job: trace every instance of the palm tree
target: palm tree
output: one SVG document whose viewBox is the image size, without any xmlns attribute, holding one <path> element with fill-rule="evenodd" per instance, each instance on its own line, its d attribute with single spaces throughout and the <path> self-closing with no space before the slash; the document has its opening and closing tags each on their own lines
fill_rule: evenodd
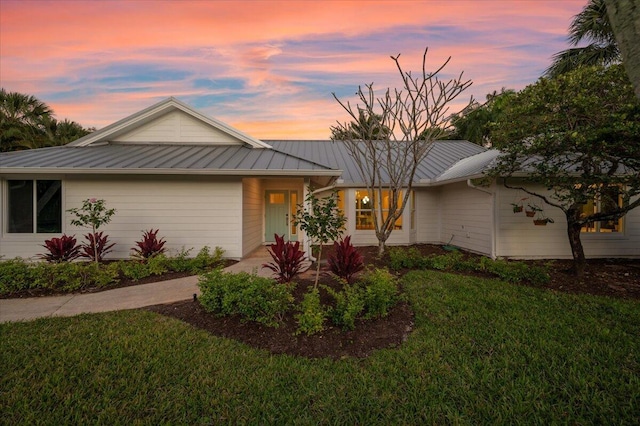
<svg viewBox="0 0 640 426">
<path fill-rule="evenodd" d="M 43 102 L 32 96 L 14 92 L 8 92 L 4 89 L 0 89 L 0 151 L 35 148 L 39 147 L 46 136 L 46 122 L 52 120 L 52 110 Z"/>
<path fill-rule="evenodd" d="M 602 65 L 606 66 L 621 61 L 621 55 L 607 13 L 605 0 L 590 0 L 581 12 L 575 16 L 569 28 L 569 43 L 575 47 L 556 53 L 553 57 L 553 64 L 543 73 L 547 77 L 554 77 L 583 66 Z M 577 47 L 582 41 L 590 43 L 583 47 Z"/>
<path fill-rule="evenodd" d="M 344 126 L 336 126 L 331 128 L 332 132 L 331 138 L 334 140 L 384 140 L 391 134 L 391 130 L 382 121 L 382 116 L 377 114 L 372 115 L 361 109 L 357 121 L 351 121 L 346 129 Z"/>
</svg>

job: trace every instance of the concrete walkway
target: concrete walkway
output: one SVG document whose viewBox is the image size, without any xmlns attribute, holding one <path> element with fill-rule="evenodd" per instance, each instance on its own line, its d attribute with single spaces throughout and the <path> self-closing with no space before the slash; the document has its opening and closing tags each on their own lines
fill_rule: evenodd
<svg viewBox="0 0 640 426">
<path fill-rule="evenodd" d="M 57 316 L 71 316 L 83 313 L 93 313 L 138 308 L 158 304 L 169 303 L 193 298 L 194 294 L 201 294 L 197 285 L 198 279 L 197 275 L 178 279 L 121 288 L 94 293 L 72 294 L 62 296 L 40 297 L 20 299 L 0 299 L 0 322 L 32 320 L 37 318 Z M 235 264 L 224 269 L 229 272 L 255 272 L 259 275 L 269 277 L 273 274 L 270 270 L 261 268 L 262 264 L 271 261 L 266 248 L 262 247 Z"/>
</svg>

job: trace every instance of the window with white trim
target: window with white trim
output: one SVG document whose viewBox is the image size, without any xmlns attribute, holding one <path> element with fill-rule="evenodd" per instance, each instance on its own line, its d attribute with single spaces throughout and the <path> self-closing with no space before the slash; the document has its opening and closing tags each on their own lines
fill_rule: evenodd
<svg viewBox="0 0 640 426">
<path fill-rule="evenodd" d="M 371 230 L 375 229 L 375 226 L 371 209 L 371 205 L 375 205 L 375 200 L 374 196 L 370 194 L 368 190 L 355 190 L 356 218 L 356 230 Z M 382 190 L 382 220 L 384 221 L 388 214 L 390 203 L 390 191 L 386 190 Z M 402 230 L 402 216 L 396 220 L 394 227 L 395 230 Z M 400 208 L 403 200 L 402 195 L 402 191 L 399 191 L 398 196 L 398 208 Z"/>
<path fill-rule="evenodd" d="M 62 233 L 62 186 L 60 180 L 7 180 L 7 233 L 25 234 L 30 233 Z"/>
<path fill-rule="evenodd" d="M 602 190 L 602 193 L 594 199 L 590 201 L 582 207 L 582 216 L 587 216 L 592 214 L 606 212 L 622 207 L 622 195 L 620 189 L 614 186 L 610 186 Z M 584 226 L 581 231 L 585 233 L 619 233 L 623 232 L 623 217 L 615 220 L 611 220 L 590 222 Z"/>
</svg>

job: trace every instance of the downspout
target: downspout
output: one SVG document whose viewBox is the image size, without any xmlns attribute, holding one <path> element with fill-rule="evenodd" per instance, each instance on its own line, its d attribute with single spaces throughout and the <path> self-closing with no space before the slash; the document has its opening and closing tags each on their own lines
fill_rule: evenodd
<svg viewBox="0 0 640 426">
<path fill-rule="evenodd" d="M 491 258 L 496 260 L 497 246 L 497 237 L 496 233 L 497 225 L 496 227 L 497 220 L 496 199 L 495 194 L 493 191 L 477 186 L 473 184 L 472 179 L 467 179 L 467 185 L 469 188 L 477 190 L 491 195 L 492 202 L 491 205 L 491 214 L 492 218 L 491 227 Z"/>
</svg>

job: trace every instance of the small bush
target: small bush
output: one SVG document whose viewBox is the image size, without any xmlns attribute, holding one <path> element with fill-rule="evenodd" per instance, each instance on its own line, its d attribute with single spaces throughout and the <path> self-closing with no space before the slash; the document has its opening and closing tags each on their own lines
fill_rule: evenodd
<svg viewBox="0 0 640 426">
<path fill-rule="evenodd" d="M 33 266 L 34 276 L 34 287 L 60 291 L 65 291 L 69 292 L 76 291 L 91 287 L 102 287 L 111 284 L 117 283 L 118 272 L 116 267 L 91 263 L 60 263 L 56 264 L 40 263 Z"/>
<path fill-rule="evenodd" d="M 300 242 L 296 242 L 284 241 L 284 237 L 274 234 L 276 242 L 270 245 L 268 251 L 274 261 L 262 265 L 263 268 L 267 268 L 273 271 L 277 275 L 277 280 L 281 283 L 290 283 L 293 279 L 301 270 L 304 258 L 304 251 L 300 250 Z"/>
<path fill-rule="evenodd" d="M 334 254 L 328 257 L 328 264 L 332 272 L 337 276 L 347 281 L 351 285 L 356 274 L 364 268 L 364 258 L 351 243 L 350 236 L 347 236 L 339 242 L 334 242 Z"/>
<path fill-rule="evenodd" d="M 327 286 L 322 286 L 335 301 L 335 306 L 329 310 L 329 314 L 333 323 L 337 326 L 341 327 L 346 330 L 353 330 L 355 327 L 355 321 L 364 310 L 365 306 L 363 294 L 361 287 L 354 285 L 345 284 L 342 291 L 337 291 Z"/>
<path fill-rule="evenodd" d="M 84 236 L 87 241 L 86 243 L 82 245 L 82 249 L 81 256 L 94 260 L 102 261 L 105 255 L 111 252 L 115 243 L 108 244 L 108 236 L 103 234 L 103 232 L 88 233 Z M 95 256 L 97 251 L 97 257 Z"/>
<path fill-rule="evenodd" d="M 192 259 L 189 258 L 189 254 L 194 249 L 186 249 L 183 247 L 181 251 L 175 256 L 170 257 L 167 261 L 167 265 L 169 269 L 177 272 L 181 272 L 190 271 L 192 267 Z"/>
<path fill-rule="evenodd" d="M 417 248 L 413 247 L 406 248 L 402 247 L 393 247 L 388 250 L 389 256 L 389 266 L 394 270 L 406 269 L 423 268 L 423 256 Z"/>
<path fill-rule="evenodd" d="M 169 271 L 169 261 L 167 257 L 163 254 L 156 254 L 146 260 L 147 269 L 150 275 L 161 275 Z"/>
<path fill-rule="evenodd" d="M 362 294 L 364 303 L 365 319 L 377 318 L 386 316 L 391 308 L 399 301 L 399 291 L 397 279 L 388 270 L 376 268 L 368 271 L 363 275 L 359 283 L 363 288 Z"/>
<path fill-rule="evenodd" d="M 208 246 L 204 246 L 193 259 L 188 259 L 189 266 L 188 271 L 195 274 L 206 271 L 219 266 L 220 265 L 225 251 L 219 247 L 215 247 L 213 255 Z"/>
<path fill-rule="evenodd" d="M 60 238 L 52 238 L 49 240 L 45 240 L 45 244 L 43 245 L 48 251 L 48 253 L 41 254 L 39 257 L 49 262 L 65 262 L 73 260 L 80 256 L 80 246 L 76 244 L 75 236 L 62 235 Z"/>
<path fill-rule="evenodd" d="M 166 241 L 162 238 L 158 240 L 157 235 L 159 229 L 155 230 L 151 229 L 145 232 L 144 230 L 142 241 L 135 241 L 136 247 L 132 248 L 135 257 L 146 259 L 163 253 L 167 250 L 164 247 Z"/>
<path fill-rule="evenodd" d="M 119 269 L 125 277 L 135 281 L 145 278 L 151 275 L 149 268 L 145 262 L 139 261 L 122 261 L 118 262 Z"/>
<path fill-rule="evenodd" d="M 236 274 L 226 273 L 217 268 L 201 277 L 198 285 L 201 291 L 200 302 L 207 311 L 221 315 L 231 315 L 236 314 L 241 316 L 245 319 L 258 322 L 268 326 L 275 327 L 279 326 L 283 316 L 290 308 L 293 302 L 290 286 L 284 286 L 271 279 L 260 277 L 243 272 Z"/>
<path fill-rule="evenodd" d="M 4 260 L 0 262 L 0 294 L 10 294 L 16 292 L 33 288 L 33 275 L 32 270 L 27 262 L 20 258 L 16 258 L 14 259 Z"/>
<path fill-rule="evenodd" d="M 300 334 L 304 333 L 310 335 L 320 332 L 324 330 L 324 324 L 327 314 L 320 301 L 320 297 L 318 289 L 314 287 L 309 290 L 305 295 L 299 307 L 300 314 L 295 315 L 299 326 L 295 334 Z"/>
</svg>

